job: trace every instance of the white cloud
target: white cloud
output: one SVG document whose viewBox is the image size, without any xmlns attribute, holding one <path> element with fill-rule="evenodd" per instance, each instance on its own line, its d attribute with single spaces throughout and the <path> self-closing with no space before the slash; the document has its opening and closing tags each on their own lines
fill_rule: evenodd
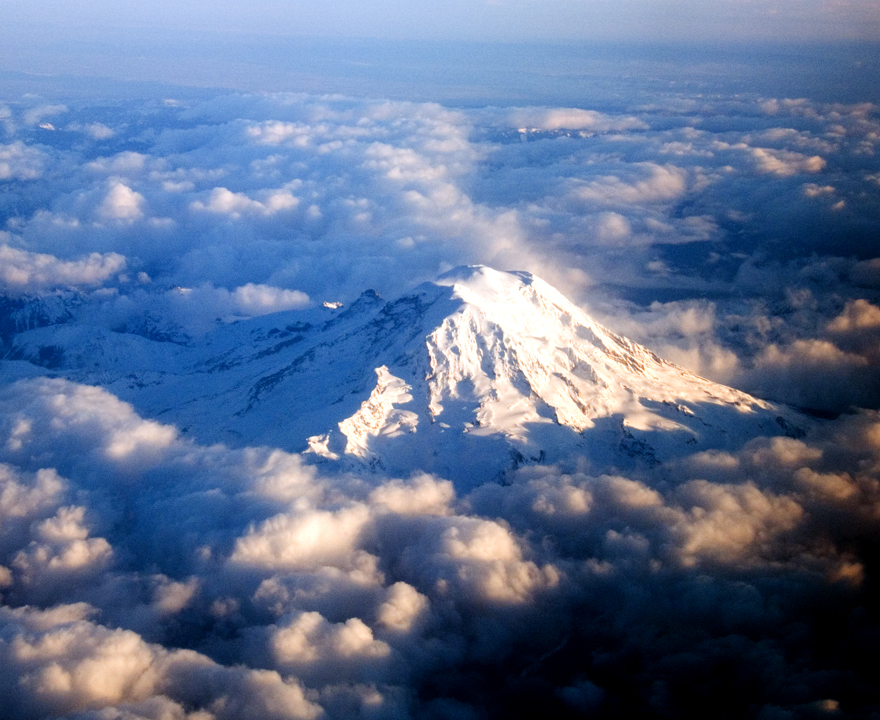
<svg viewBox="0 0 880 720">
<path fill-rule="evenodd" d="M 69 112 L 68 106 L 60 104 L 44 104 L 28 109 L 23 115 L 23 121 L 29 125 L 39 125 L 45 118 L 63 114 Z"/>
<path fill-rule="evenodd" d="M 265 193 L 262 201 L 253 200 L 243 193 L 234 193 L 223 187 L 213 188 L 207 203 L 196 200 L 191 205 L 193 210 L 227 215 L 235 219 L 239 218 L 244 214 L 252 213 L 268 216 L 280 212 L 294 210 L 299 204 L 299 199 L 292 194 L 289 190 L 281 189 Z"/>
<path fill-rule="evenodd" d="M 378 607 L 377 618 L 380 625 L 392 631 L 409 632 L 423 619 L 429 608 L 429 600 L 409 584 L 402 582 L 397 582 L 388 588 L 385 601 Z"/>
<path fill-rule="evenodd" d="M 133 221 L 142 217 L 145 199 L 142 195 L 136 192 L 119 180 L 114 180 L 109 183 L 108 191 L 97 211 L 99 217 L 104 220 L 125 221 Z"/>
<path fill-rule="evenodd" d="M 252 126 L 247 129 L 248 136 L 261 143 L 275 145 L 288 141 L 297 146 L 304 146 L 308 144 L 314 130 L 306 124 L 275 121 L 273 122 L 265 122 L 259 125 Z"/>
<path fill-rule="evenodd" d="M 0 283 L 8 289 L 29 292 L 44 290 L 59 286 L 97 286 L 102 284 L 108 279 L 124 271 L 126 267 L 126 260 L 123 256 L 113 252 L 104 254 L 92 253 L 85 259 L 69 261 L 59 259 L 51 255 L 30 252 L 5 245 L 0 245 Z"/>
<path fill-rule="evenodd" d="M 96 172 L 111 175 L 121 175 L 139 172 L 145 168 L 149 160 L 149 157 L 141 153 L 130 151 L 125 151 L 111 157 L 101 157 L 86 164 L 86 169 Z"/>
<path fill-rule="evenodd" d="M 365 678 L 382 674 L 383 667 L 392 652 L 389 644 L 374 638 L 372 630 L 359 618 L 350 618 L 343 623 L 330 623 L 318 612 L 305 612 L 291 618 L 284 624 L 271 630 L 268 645 L 276 666 L 288 672 L 292 671 L 309 682 L 322 677 L 338 681 L 344 678 Z"/>
<path fill-rule="evenodd" d="M 631 232 L 631 226 L 628 220 L 624 216 L 614 212 L 602 213 L 598 228 L 598 239 L 604 243 L 613 244 L 622 242 L 630 236 Z"/>
<path fill-rule="evenodd" d="M 299 291 L 286 290 L 265 285 L 259 285 L 250 283 L 236 289 L 232 294 L 234 301 L 241 311 L 249 315 L 258 315 L 285 310 L 305 307 L 310 303 L 307 295 Z"/>
<path fill-rule="evenodd" d="M 461 594 L 477 602 L 502 603 L 527 603 L 533 598 L 533 594 L 556 585 L 561 577 L 559 571 L 552 565 L 539 566 L 534 562 L 523 559 L 520 546 L 508 530 L 499 523 L 470 517 L 438 518 L 424 524 L 422 531 L 416 542 L 404 549 L 403 563 L 417 588 L 422 583 L 441 596 L 448 593 Z"/>
<path fill-rule="evenodd" d="M 105 140 L 114 137 L 116 133 L 110 127 L 98 122 L 88 124 L 84 127 L 84 131 L 92 138 L 98 140 Z"/>
<path fill-rule="evenodd" d="M 279 515 L 268 520 L 238 539 L 230 559 L 233 564 L 271 568 L 314 569 L 323 565 L 346 565 L 353 557 L 358 545 L 358 539 L 369 517 L 369 511 L 365 506 L 356 505 L 334 512 L 310 509 L 295 513 Z"/>
<path fill-rule="evenodd" d="M 752 560 L 766 553 L 766 546 L 775 541 L 777 536 L 798 527 L 805 513 L 800 505 L 790 498 L 775 496 L 759 489 L 750 483 L 734 486 L 728 486 L 697 480 L 682 486 L 678 495 L 687 503 L 686 514 L 676 528 L 682 534 L 678 550 L 680 561 L 686 566 L 702 562 L 716 562 L 733 563 Z"/>
<path fill-rule="evenodd" d="M 574 183 L 571 189 L 572 195 L 581 200 L 604 205 L 615 205 L 664 202 L 673 200 L 683 195 L 686 189 L 687 173 L 680 168 L 670 165 L 659 165 L 655 163 L 644 163 L 633 166 L 634 174 L 646 176 L 641 179 L 635 178 L 629 181 L 616 176 L 603 176 L 585 183 Z"/>
<path fill-rule="evenodd" d="M 32 518 L 39 512 L 48 507 L 56 507 L 66 486 L 64 480 L 52 469 L 42 469 L 36 472 L 32 479 L 24 482 L 20 481 L 13 468 L 7 465 L 0 465 L 0 515 L 5 529 L 13 518 Z"/>
<path fill-rule="evenodd" d="M 826 167 L 826 161 L 818 155 L 806 156 L 797 152 L 782 150 L 774 150 L 767 148 L 752 148 L 751 154 L 759 171 L 784 177 L 794 175 L 798 173 L 819 173 Z"/>
<path fill-rule="evenodd" d="M 0 180 L 33 180 L 38 178 L 42 175 L 44 166 L 47 159 L 43 152 L 35 148 L 30 147 L 19 141 L 9 144 L 0 144 Z"/>
<path fill-rule="evenodd" d="M 378 487 L 370 495 L 370 499 L 373 504 L 381 506 L 392 512 L 408 515 L 445 515 L 451 512 L 450 506 L 455 497 L 455 491 L 451 482 L 435 478 L 425 474 L 419 474 L 408 483 L 393 480 Z"/>
<path fill-rule="evenodd" d="M 83 523 L 86 508 L 79 506 L 67 506 L 59 509 L 54 517 L 46 519 L 35 525 L 32 531 L 33 540 L 12 559 L 12 567 L 18 581 L 27 586 L 39 586 L 61 582 L 67 584 L 95 576 L 111 563 L 113 550 L 106 539 L 101 537 L 89 537 L 90 531 Z"/>
<path fill-rule="evenodd" d="M 745 447 L 700 454 L 667 468 L 667 483 L 651 486 L 646 478 L 561 473 L 555 467 L 524 467 L 507 486 L 491 482 L 458 500 L 450 482 L 422 474 L 407 481 L 328 476 L 296 456 L 270 449 L 231 450 L 186 442 L 172 429 L 140 418 L 105 391 L 56 380 L 35 380 L 5 388 L 2 398 L 0 497 L 0 565 L 8 570 L 4 597 L 57 599 L 67 603 L 47 612 L 4 606 L 0 612 L 7 643 L 0 683 L 21 715 L 92 713 L 212 712 L 217 718 L 292 717 L 346 716 L 340 693 L 400 709 L 399 688 L 456 671 L 465 648 L 497 662 L 511 660 L 509 641 L 535 647 L 535 659 L 563 643 L 571 617 L 617 618 L 633 645 L 652 652 L 652 617 L 641 600 L 619 605 L 616 599 L 649 582 L 651 603 L 708 602 L 706 616 L 693 612 L 690 619 L 712 637 L 711 624 L 720 611 L 737 628 L 752 622 L 744 608 L 769 601 L 761 590 L 735 612 L 718 607 L 707 587 L 735 595 L 742 584 L 731 572 L 773 578 L 771 586 L 784 595 L 789 571 L 802 592 L 806 568 L 819 593 L 825 578 L 858 588 L 866 568 L 849 550 L 850 533 L 872 532 L 880 515 L 880 425 L 872 414 L 845 418 L 805 438 L 760 439 Z M 226 667 L 198 652 L 171 649 L 186 638 L 193 619 L 223 648 Z M 706 321 L 682 314 L 678 326 L 702 333 Z M 109 452 L 125 437 L 138 461 Z M 40 466 L 66 470 L 16 470 L 35 458 Z M 148 643 L 138 622 L 168 644 Z M 119 506 L 126 508 L 126 530 L 117 523 Z M 105 615 L 123 623 L 118 630 L 102 623 Z M 783 662 L 782 678 L 797 673 Z M 794 609 L 782 615 L 803 622 Z M 233 627 L 241 640 L 228 640 Z"/>
<path fill-rule="evenodd" d="M 134 632 L 106 628 L 82 618 L 84 607 L 80 606 L 62 606 L 45 613 L 24 608 L 18 610 L 0 609 L 0 619 L 11 642 L 0 648 L 5 666 L 0 678 L 10 709 L 21 717 L 59 715 L 132 703 L 172 710 L 186 706 L 206 712 L 216 718 L 268 718 L 310 720 L 321 715 L 320 708 L 307 700 L 299 684 L 284 682 L 277 673 L 239 668 L 225 668 L 194 652 L 185 650 L 169 651 L 147 643 Z"/>
<path fill-rule="evenodd" d="M 40 379 L 29 383 L 7 386 L 0 391 L 0 402 L 5 402 L 9 410 L 4 427 L 10 427 L 14 442 L 6 447 L 19 456 L 36 451 L 47 443 L 54 434 L 64 432 L 79 439 L 81 451 L 94 448 L 98 455 L 122 467 L 129 463 L 136 465 L 152 457 L 161 456 L 175 441 L 178 432 L 172 427 L 140 418 L 129 404 L 123 402 L 100 388 L 69 383 L 58 379 Z"/>
<path fill-rule="evenodd" d="M 604 132 L 648 129 L 648 125 L 641 119 L 631 116 L 610 116 L 599 112 L 577 108 L 519 108 L 510 113 L 508 121 L 513 127 L 546 130 L 581 130 L 593 132 Z"/>
<path fill-rule="evenodd" d="M 877 633 L 865 603 L 874 568 L 863 550 L 876 538 L 880 504 L 880 425 L 873 411 L 802 423 L 806 436 L 743 441 L 731 430 L 726 446 L 697 452 L 664 466 L 591 474 L 592 453 L 580 447 L 559 466 L 532 466 L 468 492 L 439 475 L 361 476 L 272 447 L 239 449 L 190 441 L 194 427 L 168 425 L 159 400 L 150 415 L 122 401 L 132 383 L 150 384 L 153 372 L 173 372 L 177 345 L 138 338 L 150 370 L 102 389 L 44 377 L 12 383 L 14 376 L 44 372 L 20 359 L 4 361 L 0 403 L 0 688 L 17 716 L 193 720 L 280 717 L 419 717 L 516 713 L 519 703 L 563 702 L 575 712 L 600 712 L 623 701 L 673 716 L 675 698 L 702 686 L 761 711 L 809 715 L 813 703 L 874 680 L 814 639 L 830 637 L 813 608 L 829 608 L 853 624 L 839 630 L 842 645 Z M 121 108 L 107 126 L 76 109 L 57 124 L 86 134 L 64 150 L 12 140 L 0 148 L 0 175 L 10 210 L 0 264 L 14 327 L 24 295 L 63 286 L 107 288 L 81 294 L 76 314 L 110 356 L 119 331 L 157 327 L 178 340 L 230 320 L 341 300 L 340 318 L 359 292 L 373 286 L 387 298 L 458 263 L 481 262 L 537 271 L 587 299 L 608 324 L 695 371 L 821 410 L 877 403 L 878 272 L 863 240 L 876 230 L 876 108 L 689 94 L 683 90 L 648 107 L 622 97 L 618 115 L 585 108 L 445 109 L 439 105 L 296 95 L 233 95 L 161 108 L 170 125 L 142 131 L 156 107 Z M 135 149 L 95 159 L 93 139 Z M 754 684 L 755 667 L 773 667 L 774 683 Z M 626 442 L 623 428 L 609 424 L 608 443 Z M 28 116 L 35 124 L 54 117 L 44 107 Z M 639 683 L 632 683 L 632 657 L 640 659 Z M 538 129 L 521 143 L 519 127 Z M 844 693 L 839 707 L 859 704 Z"/>
</svg>

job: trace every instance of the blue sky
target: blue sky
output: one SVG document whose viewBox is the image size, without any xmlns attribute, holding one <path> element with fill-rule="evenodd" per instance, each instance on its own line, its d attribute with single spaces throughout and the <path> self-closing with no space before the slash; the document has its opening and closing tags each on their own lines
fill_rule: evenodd
<svg viewBox="0 0 880 720">
<path fill-rule="evenodd" d="M 121 3 L 108 0 L 8 0 L 3 4 L 6 21 L 42 26 L 56 25 L 73 34 L 86 28 L 128 27 L 236 31 L 274 34 L 409 39 L 554 40 L 615 40 L 626 39 L 675 41 L 726 40 L 823 40 L 880 38 L 880 6 L 873 0 L 714 0 L 504 0 L 432 0 L 374 0 L 366 3 L 353 0 L 242 1 L 234 0 L 176 2 L 165 0 L 149 3 Z"/>
</svg>

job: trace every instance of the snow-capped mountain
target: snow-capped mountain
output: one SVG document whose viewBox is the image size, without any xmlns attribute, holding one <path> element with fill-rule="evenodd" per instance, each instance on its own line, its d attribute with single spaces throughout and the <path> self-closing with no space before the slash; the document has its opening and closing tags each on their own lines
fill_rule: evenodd
<svg viewBox="0 0 880 720">
<path fill-rule="evenodd" d="M 406 476 L 420 470 L 435 472 L 466 488 L 497 477 L 522 464 L 581 460 L 598 471 L 661 463 L 698 450 L 736 447 L 758 435 L 796 434 L 807 420 L 796 413 L 694 375 L 596 323 L 548 284 L 526 272 L 501 272 L 480 266 L 458 268 L 398 299 L 387 303 L 370 290 L 348 307 L 291 311 L 221 326 L 185 344 L 167 333 L 147 332 L 137 322 L 116 332 L 58 315 L 64 322 L 19 331 L 7 338 L 3 371 L 7 378 L 46 373 L 104 387 L 133 404 L 140 414 L 174 424 L 203 442 L 223 442 L 233 445 L 269 445 L 304 453 L 315 461 Z M 161 327 L 160 320 L 150 315 L 149 327 Z"/>
</svg>

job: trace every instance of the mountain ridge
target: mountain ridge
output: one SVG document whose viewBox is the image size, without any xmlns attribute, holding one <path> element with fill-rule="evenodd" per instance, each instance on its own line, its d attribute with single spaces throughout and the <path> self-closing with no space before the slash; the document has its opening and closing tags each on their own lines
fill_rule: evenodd
<svg viewBox="0 0 880 720">
<path fill-rule="evenodd" d="M 635 465 L 657 465 L 698 449 L 728 449 L 759 435 L 797 434 L 808 420 L 795 412 L 702 378 L 596 323 L 549 284 L 527 272 L 501 272 L 481 265 L 456 268 L 387 303 L 369 290 L 348 307 L 289 311 L 222 326 L 184 345 L 139 332 L 117 333 L 73 321 L 15 333 L 6 349 L 2 372 L 8 377 L 24 371 L 12 361 L 42 368 L 42 372 L 104 387 L 132 404 L 145 416 L 173 423 L 202 442 L 271 445 L 345 468 L 405 476 L 418 471 L 435 472 L 465 487 L 500 478 L 521 465 L 587 458 L 597 470 L 610 472 Z"/>
</svg>

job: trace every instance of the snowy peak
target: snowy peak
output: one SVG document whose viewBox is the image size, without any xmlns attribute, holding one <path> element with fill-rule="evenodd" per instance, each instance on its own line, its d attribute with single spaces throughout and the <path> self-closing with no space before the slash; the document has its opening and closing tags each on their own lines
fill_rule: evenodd
<svg viewBox="0 0 880 720">
<path fill-rule="evenodd" d="M 481 402 L 477 415 L 484 427 L 497 425 L 502 430 L 515 416 L 537 422 L 541 402 L 554 410 L 557 423 L 582 431 L 593 426 L 595 419 L 626 411 L 635 427 L 671 427 L 677 425 L 652 414 L 640 400 L 664 403 L 694 402 L 738 405 L 742 409 L 765 409 L 770 406 L 745 394 L 705 380 L 658 358 L 654 353 L 600 326 L 545 282 L 527 273 L 503 273 L 484 267 L 458 268 L 442 277 L 437 284 L 450 286 L 461 307 L 449 316 L 426 338 L 432 373 L 430 379 L 432 415 L 440 415 L 444 398 L 461 397 L 457 388 L 466 382 L 469 395 Z"/>
<path fill-rule="evenodd" d="M 710 382 L 659 358 L 653 352 L 602 327 L 546 282 L 525 272 L 504 272 L 478 266 L 458 268 L 398 299 L 386 302 L 370 291 L 348 307 L 292 311 L 223 326 L 185 345 L 163 342 L 138 328 L 114 334 L 72 319 L 62 325 L 21 331 L 12 337 L 3 368 L 8 377 L 50 372 L 81 382 L 102 385 L 135 405 L 140 414 L 173 424 L 203 441 L 234 445 L 269 444 L 328 462 L 343 462 L 405 477 L 416 471 L 432 471 L 466 486 L 492 479 L 523 463 L 549 462 L 580 455 L 605 472 L 636 462 L 660 463 L 695 450 L 734 447 L 758 435 L 791 433 L 804 419 L 734 389 Z M 51 349 L 52 364 L 40 359 Z"/>
<path fill-rule="evenodd" d="M 552 287 L 535 278 L 531 273 L 520 271 L 500 271 L 481 265 L 459 266 L 441 275 L 432 285 L 453 288 L 453 296 L 470 303 L 478 304 L 502 302 L 522 295 L 524 288 L 533 285 L 536 281 L 552 291 Z"/>
<path fill-rule="evenodd" d="M 762 433 L 780 433 L 779 409 L 743 393 L 708 381 L 658 358 L 654 353 L 600 326 L 544 281 L 524 272 L 501 272 L 481 266 L 458 268 L 418 288 L 414 296 L 390 303 L 380 314 L 406 318 L 406 335 L 397 329 L 395 349 L 384 356 L 371 392 L 358 409 L 324 434 L 309 439 L 311 450 L 326 458 L 358 457 L 383 470 L 405 472 L 413 458 L 420 458 L 420 469 L 431 469 L 459 481 L 478 464 L 483 472 L 501 473 L 512 464 L 552 460 L 578 450 L 618 467 L 623 452 L 631 461 L 635 453 L 654 463 L 700 447 L 717 447 Z"/>
</svg>

